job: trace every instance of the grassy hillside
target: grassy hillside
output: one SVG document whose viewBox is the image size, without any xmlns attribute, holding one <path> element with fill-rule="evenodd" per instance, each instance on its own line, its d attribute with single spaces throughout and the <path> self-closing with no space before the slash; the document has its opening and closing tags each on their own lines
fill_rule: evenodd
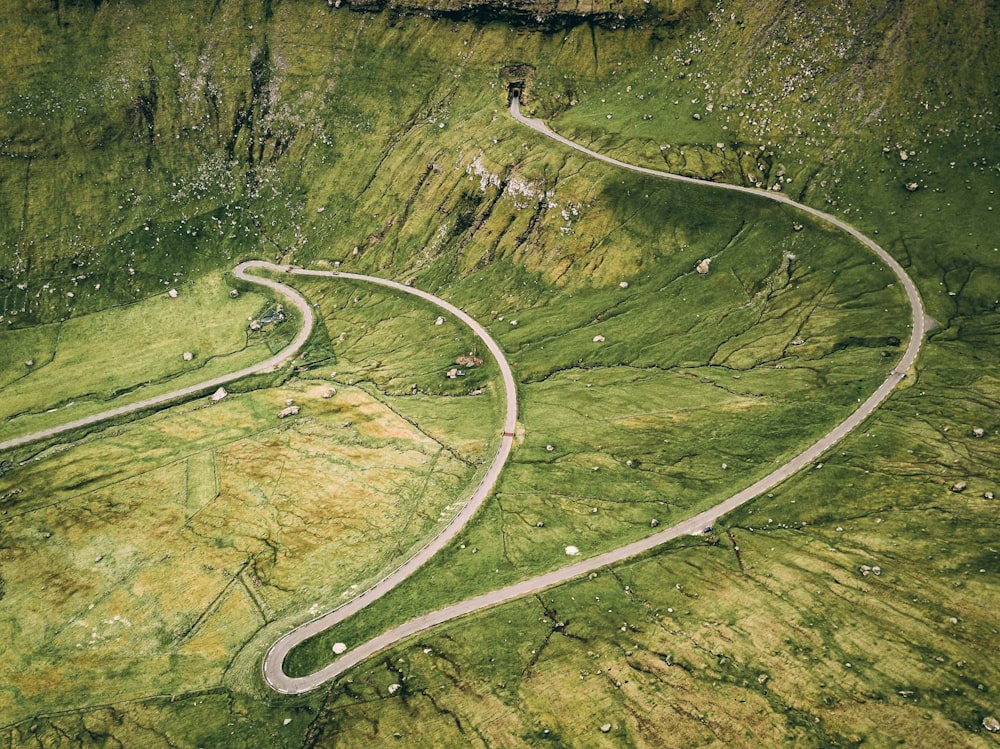
<svg viewBox="0 0 1000 749">
<path fill-rule="evenodd" d="M 983 718 L 997 715 L 997 573 L 997 317 L 1000 264 L 997 9 L 987 3 L 723 3 L 622 10 L 621 28 L 552 16 L 538 29 L 494 20 L 489 5 L 430 18 L 288 2 L 21 4 L 2 14 L 4 86 L 0 87 L 0 331 L 16 356 L 0 365 L 0 416 L 47 411 L 85 393 L 104 403 L 179 373 L 152 349 L 119 372 L 83 364 L 117 321 L 145 348 L 139 320 L 190 337 L 190 316 L 171 317 L 165 289 L 226 289 L 219 277 L 239 259 L 254 257 L 387 275 L 439 293 L 488 324 L 516 367 L 525 434 L 495 496 L 459 542 L 387 600 L 292 655 L 302 671 L 329 660 L 332 641 L 355 642 L 371 630 L 565 562 L 567 544 L 596 554 L 725 497 L 824 432 L 883 377 L 908 333 L 902 295 L 862 248 L 780 206 L 632 176 L 582 159 L 506 117 L 506 79 L 527 77 L 526 105 L 567 135 L 626 160 L 718 180 L 763 185 L 843 216 L 879 240 L 908 267 L 939 324 L 903 390 L 821 464 L 719 524 L 714 534 L 438 630 L 377 658 L 312 696 L 286 699 L 267 692 L 258 675 L 261 654 L 280 633 L 372 577 L 438 526 L 478 470 L 499 422 L 490 363 L 455 381 L 444 374 L 474 343 L 421 307 L 366 288 L 302 282 L 321 315 L 306 371 L 255 382 L 217 407 L 192 402 L 139 421 L 0 457 L 0 623 L 12 643 L 0 692 L 0 724 L 12 745 L 350 745 L 399 739 L 404 745 L 754 745 L 994 745 Z M 261 357 L 241 332 L 264 301 L 205 293 L 197 307 L 219 327 L 201 333 L 220 355 Z M 76 352 L 25 379 L 24 361 L 64 336 Z M 288 396 L 306 404 L 306 419 L 278 424 L 273 415 Z M 693 272 L 703 257 L 714 259 L 707 278 Z"/>
</svg>

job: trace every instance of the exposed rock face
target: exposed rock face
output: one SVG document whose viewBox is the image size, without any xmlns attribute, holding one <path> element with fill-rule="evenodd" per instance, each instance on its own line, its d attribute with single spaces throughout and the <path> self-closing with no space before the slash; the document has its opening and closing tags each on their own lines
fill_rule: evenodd
<svg viewBox="0 0 1000 749">
<path fill-rule="evenodd" d="M 299 412 L 299 406 L 289 406 L 278 412 L 278 417 L 283 419 L 293 415 L 297 415 Z"/>
<path fill-rule="evenodd" d="M 211 397 L 212 402 L 218 402 L 227 397 L 228 393 L 224 387 L 219 387 L 213 394 Z"/>
<path fill-rule="evenodd" d="M 674 25 L 701 5 L 697 0 L 676 0 L 670 3 L 659 0 L 621 0 L 610 7 L 595 0 L 580 0 L 574 3 L 544 3 L 537 0 L 467 0 L 463 3 L 456 0 L 327 0 L 331 10 L 345 8 L 361 12 L 374 12 L 389 10 L 404 14 L 416 14 L 433 17 L 478 22 L 500 22 L 510 25 L 530 26 L 545 30 L 567 29 L 585 22 L 607 28 L 623 28 L 632 26 L 653 27 Z"/>
<path fill-rule="evenodd" d="M 696 267 L 696 271 L 701 275 L 706 275 L 709 273 L 711 261 L 711 258 L 705 258 L 698 263 Z"/>
</svg>

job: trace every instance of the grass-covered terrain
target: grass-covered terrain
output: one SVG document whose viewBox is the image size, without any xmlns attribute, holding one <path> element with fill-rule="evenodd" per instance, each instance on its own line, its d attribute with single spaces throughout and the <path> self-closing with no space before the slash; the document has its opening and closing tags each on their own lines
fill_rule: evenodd
<svg viewBox="0 0 1000 749">
<path fill-rule="evenodd" d="M 365 350 L 348 345 L 342 358 L 315 344 L 310 368 L 284 385 L 232 395 L 215 404 L 204 398 L 135 423 L 95 432 L 67 449 L 50 448 L 10 466 L 0 481 L 4 520 L 4 639 L 11 644 L 3 668 L 4 714 L 136 698 L 164 691 L 174 693 L 218 685 L 244 647 L 265 625 L 275 632 L 340 601 L 402 559 L 453 515 L 488 453 L 499 414 L 489 382 L 475 397 L 431 387 L 407 393 L 412 408 L 397 408 L 349 357 L 358 352 L 367 369 L 376 355 L 396 378 L 443 380 L 441 363 L 424 370 L 428 350 L 448 363 L 468 347 L 470 335 L 451 330 L 446 340 L 428 347 L 417 336 L 399 344 L 386 336 L 373 337 Z M 365 291 L 368 301 L 388 317 L 368 317 L 392 326 L 419 314 L 393 298 Z M 341 288 L 324 296 L 350 305 L 355 290 Z M 294 418 L 276 416 L 290 399 L 302 409 Z M 114 678 L 100 671 L 114 662 Z M 343 320 L 323 317 L 329 328 Z"/>
<path fill-rule="evenodd" d="M 247 320 L 274 304 L 248 291 L 230 300 L 224 272 L 249 256 L 412 279 L 488 324 L 518 374 L 523 435 L 495 495 L 457 543 L 373 609 L 293 653 L 290 667 L 306 671 L 328 661 L 333 640 L 353 643 L 395 621 L 567 562 L 566 545 L 590 556 L 728 497 L 827 430 L 887 374 L 908 334 L 905 303 L 891 276 L 858 246 L 781 206 L 618 173 L 529 132 L 504 115 L 507 78 L 528 79 L 526 105 L 563 133 L 623 159 L 700 176 L 775 188 L 855 222 L 905 263 L 939 324 L 901 392 L 819 466 L 718 524 L 714 534 L 435 631 L 385 654 L 307 698 L 272 695 L 258 677 L 261 654 L 281 633 L 384 571 L 448 517 L 493 446 L 501 416 L 492 362 L 449 380 L 461 354 L 483 355 L 465 331 L 430 307 L 358 284 L 294 279 L 321 314 L 302 367 L 251 381 L 217 405 L 202 400 L 0 457 L 0 623 L 5 643 L 0 719 L 11 745 L 355 745 L 399 739 L 406 745 L 985 745 L 996 743 L 982 721 L 997 714 L 997 644 L 996 450 L 998 257 L 995 9 L 988 5 L 724 3 L 621 11 L 621 23 L 509 28 L 477 8 L 475 20 L 356 12 L 300 2 L 24 4 L 2 14 L 4 87 L 0 88 L 0 333 L 9 356 L 0 361 L 0 410 L 12 435 L 73 409 L 163 388 L 264 356 L 288 331 L 248 338 Z M 276 419 L 288 397 L 303 408 L 298 418 Z M 188 365 L 179 356 L 196 339 L 198 356 Z"/>
<path fill-rule="evenodd" d="M 0 332 L 0 344 L 8 354 L 0 371 L 4 397 L 0 407 L 0 439 L 26 434 L 235 371 L 267 358 L 284 344 L 299 320 L 289 318 L 250 330 L 247 319 L 274 318 L 275 304 L 257 294 L 244 294 L 225 303 L 230 290 L 221 276 L 214 274 L 174 290 L 174 298 L 166 292 L 139 303 L 133 303 L 56 322 Z"/>
</svg>

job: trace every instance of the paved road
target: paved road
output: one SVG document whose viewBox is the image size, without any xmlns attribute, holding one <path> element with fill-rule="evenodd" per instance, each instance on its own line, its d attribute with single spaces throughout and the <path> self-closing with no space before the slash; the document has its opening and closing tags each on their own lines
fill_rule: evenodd
<svg viewBox="0 0 1000 749">
<path fill-rule="evenodd" d="M 219 387 L 250 375 L 271 372 L 294 356 L 305 343 L 313 329 L 314 319 L 312 308 L 298 292 L 281 283 L 247 273 L 249 269 L 283 270 L 277 266 L 260 261 L 250 261 L 238 265 L 234 270 L 234 275 L 243 281 L 267 287 L 277 292 L 298 309 L 303 318 L 302 328 L 293 341 L 275 355 L 265 361 L 247 368 L 181 389 L 108 410 L 36 432 L 0 442 L 0 452 L 69 431 L 96 424 L 121 416 L 180 401 L 215 390 Z"/>
<path fill-rule="evenodd" d="M 280 672 L 279 652 L 282 656 L 301 638 L 288 636 L 282 640 L 283 648 L 269 652 L 264 667 L 265 676 L 273 687 L 284 693 L 302 693 L 316 688 L 379 652 L 415 634 L 456 618 L 570 581 L 603 567 L 626 560 L 681 536 L 700 533 L 723 515 L 774 487 L 814 461 L 858 426 L 885 400 L 915 362 L 926 332 L 934 323 L 925 313 L 921 299 L 914 284 L 902 266 L 878 244 L 855 228 L 836 217 L 793 200 L 783 194 L 728 184 L 711 182 L 629 164 L 596 152 L 555 133 L 540 120 L 524 117 L 519 111 L 519 100 L 514 98 L 511 105 L 511 113 L 515 119 L 542 134 L 600 161 L 654 177 L 696 184 L 700 186 L 746 193 L 789 205 L 828 223 L 849 234 L 872 251 L 891 268 L 904 288 L 911 308 L 912 330 L 908 346 L 896 367 L 874 393 L 849 417 L 801 453 L 752 485 L 696 516 L 641 540 L 536 577 L 458 603 L 414 619 L 354 647 L 321 670 L 303 678 L 275 680 L 274 675 Z"/>
<path fill-rule="evenodd" d="M 263 661 L 262 672 L 267 683 L 275 690 L 287 694 L 297 694 L 311 691 L 343 671 L 342 660 L 306 677 L 292 678 L 283 673 L 283 662 L 288 652 L 299 643 L 337 624 L 386 594 L 410 576 L 453 539 L 476 513 L 492 490 L 511 451 L 517 424 L 517 400 L 515 378 L 502 350 L 481 324 L 454 305 L 427 292 L 386 279 L 349 273 L 295 269 L 290 272 L 298 275 L 345 278 L 372 283 L 417 296 L 443 309 L 469 327 L 484 342 L 500 368 L 506 404 L 503 431 L 498 449 L 486 473 L 466 503 L 445 528 L 415 554 L 378 582 L 342 605 L 298 627 L 282 637 L 270 648 Z"/>
<path fill-rule="evenodd" d="M 262 664 L 263 677 L 274 690 L 290 695 L 311 691 L 382 650 L 424 630 L 459 617 L 557 585 L 642 553 L 680 536 L 699 533 L 723 515 L 767 491 L 811 463 L 863 422 L 886 398 L 913 365 L 932 320 L 926 316 L 918 291 L 903 267 L 872 239 L 838 218 L 774 192 L 697 179 L 632 165 L 596 152 L 554 133 L 541 121 L 522 116 L 516 97 L 510 105 L 513 118 L 542 134 L 591 157 L 641 174 L 719 189 L 741 192 L 793 206 L 848 233 L 876 254 L 895 273 L 906 293 L 912 313 L 912 332 L 906 350 L 892 373 L 854 413 L 799 455 L 740 492 L 692 518 L 636 542 L 568 566 L 418 617 L 351 649 L 324 668 L 300 679 L 286 676 L 281 665 L 292 647 L 354 614 L 398 585 L 454 538 L 477 511 L 494 486 L 511 451 L 517 418 L 516 387 L 513 374 L 499 346 L 479 323 L 459 309 L 432 294 L 385 279 L 344 272 L 291 269 L 294 275 L 346 278 L 376 284 L 426 299 L 466 324 L 484 341 L 502 371 L 506 410 L 502 439 L 491 465 L 467 503 L 443 531 L 407 561 L 376 584 L 345 604 L 292 630 L 271 647 Z M 261 260 L 239 264 L 233 272 L 239 279 L 273 289 L 295 305 L 303 317 L 303 328 L 292 343 L 265 362 L 213 380 L 0 443 L 0 451 L 109 419 L 201 394 L 248 375 L 274 370 L 299 351 L 313 330 L 314 318 L 311 307 L 299 293 L 282 283 L 247 273 L 252 269 L 279 271 L 284 269 Z"/>
</svg>

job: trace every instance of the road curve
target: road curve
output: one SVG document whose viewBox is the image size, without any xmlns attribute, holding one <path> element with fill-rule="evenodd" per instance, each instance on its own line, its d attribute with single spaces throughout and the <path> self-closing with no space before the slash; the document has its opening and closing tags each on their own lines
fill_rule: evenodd
<svg viewBox="0 0 1000 749">
<path fill-rule="evenodd" d="M 375 284 L 421 298 L 439 307 L 469 327 L 485 344 L 500 368 L 505 400 L 505 414 L 502 435 L 496 452 L 486 472 L 463 507 L 434 538 L 390 573 L 344 604 L 292 630 L 277 641 L 268 651 L 262 665 L 263 677 L 274 690 L 288 694 L 308 692 L 333 677 L 325 669 L 303 678 L 288 678 L 282 667 L 285 656 L 294 646 L 340 622 L 389 592 L 417 570 L 455 537 L 476 513 L 493 488 L 512 449 L 517 423 L 517 396 L 514 376 L 501 348 L 481 324 L 456 306 L 428 292 L 383 278 L 346 272 L 297 269 L 261 261 L 247 261 L 235 267 L 233 274 L 243 281 L 272 289 L 294 305 L 302 315 L 304 325 L 292 342 L 268 360 L 244 369 L 175 391 L 109 410 L 0 443 L 0 450 L 8 449 L 117 417 L 202 394 L 249 375 L 273 371 L 296 354 L 310 337 L 315 321 L 312 307 L 300 293 L 283 283 L 249 273 L 253 269 L 314 277 L 340 278 Z"/>
<path fill-rule="evenodd" d="M 517 424 L 517 406 L 516 385 L 513 373 L 500 347 L 480 323 L 460 309 L 432 294 L 391 280 L 344 272 L 293 269 L 289 272 L 297 275 L 344 278 L 372 283 L 419 297 L 443 309 L 469 327 L 485 344 L 500 368 L 506 404 L 503 430 L 498 449 L 488 469 L 470 497 L 446 527 L 417 552 L 390 573 L 358 595 L 336 608 L 297 627 L 278 640 L 268 651 L 262 663 L 262 675 L 272 689 L 285 694 L 299 694 L 313 690 L 343 671 L 342 659 L 310 675 L 296 678 L 287 676 L 283 669 L 284 658 L 291 649 L 305 640 L 326 630 L 364 608 L 396 587 L 430 559 L 456 536 L 476 513 L 492 490 L 511 451 Z"/>
<path fill-rule="evenodd" d="M 103 422 L 121 416 L 197 396 L 250 375 L 274 371 L 297 353 L 309 338 L 314 325 L 314 316 L 311 306 L 297 291 L 279 282 L 246 273 L 253 268 L 278 271 L 283 269 L 261 261 L 249 261 L 235 267 L 233 273 L 240 280 L 272 289 L 282 296 L 300 311 L 303 319 L 302 328 L 291 343 L 267 360 L 232 373 L 224 375 L 174 391 L 145 399 L 32 433 L 0 442 L 0 451 L 7 450 L 73 430 Z"/>
<path fill-rule="evenodd" d="M 730 184 L 712 182 L 633 165 L 593 151 L 554 132 L 541 121 L 520 115 L 518 98 L 513 98 L 510 113 L 518 121 L 546 136 L 598 160 L 649 176 L 749 194 L 788 205 L 805 212 L 849 234 L 873 252 L 891 269 L 905 289 L 912 316 L 911 336 L 904 354 L 886 380 L 845 420 L 794 458 L 743 490 L 698 515 L 643 539 L 542 575 L 460 602 L 416 618 L 356 646 L 319 671 L 307 677 L 287 681 L 279 691 L 299 693 L 313 689 L 345 672 L 375 654 L 413 635 L 448 621 L 578 578 L 595 570 L 636 556 L 681 536 L 700 533 L 723 515 L 774 487 L 814 461 L 862 423 L 884 401 L 913 365 L 922 345 L 925 334 L 934 324 L 926 315 L 916 287 L 904 268 L 882 247 L 851 225 L 832 215 L 793 200 L 782 194 Z M 265 661 L 265 676 L 269 667 Z"/>
<path fill-rule="evenodd" d="M 599 568 L 631 558 L 678 537 L 698 533 L 725 514 L 770 489 L 811 463 L 862 423 L 884 401 L 914 363 L 933 320 L 926 316 L 918 291 L 903 267 L 878 244 L 849 224 L 832 215 L 797 202 L 780 193 L 693 178 L 629 164 L 593 151 L 554 132 L 541 121 L 520 114 L 518 98 L 510 103 L 513 118 L 544 135 L 600 161 L 649 176 L 749 194 L 795 207 L 847 233 L 871 250 L 894 272 L 905 290 L 911 309 L 912 327 L 907 349 L 888 378 L 845 420 L 797 456 L 747 488 L 694 517 L 635 542 L 539 576 L 452 605 L 413 619 L 355 647 L 321 670 L 304 677 L 293 678 L 285 675 L 282 666 L 285 656 L 296 645 L 352 615 L 397 586 L 455 537 L 475 514 L 495 484 L 511 450 L 517 417 L 516 383 L 501 349 L 478 322 L 456 307 L 432 294 L 386 279 L 345 272 L 289 269 L 258 260 L 242 263 L 233 270 L 238 279 L 270 288 L 291 302 L 303 316 L 303 328 L 289 345 L 264 362 L 211 380 L 0 443 L 1 451 L 124 415 L 202 394 L 249 375 L 272 371 L 293 357 L 307 341 L 315 322 L 312 308 L 297 291 L 279 282 L 248 273 L 253 269 L 289 272 L 296 275 L 343 278 L 372 283 L 416 296 L 440 307 L 470 327 L 482 339 L 501 368 L 506 404 L 503 433 L 496 455 L 470 499 L 442 532 L 395 570 L 367 590 L 337 608 L 292 630 L 272 645 L 262 664 L 263 677 L 274 690 L 287 694 L 300 694 L 313 690 L 380 651 L 432 626 L 575 579 Z"/>
</svg>

